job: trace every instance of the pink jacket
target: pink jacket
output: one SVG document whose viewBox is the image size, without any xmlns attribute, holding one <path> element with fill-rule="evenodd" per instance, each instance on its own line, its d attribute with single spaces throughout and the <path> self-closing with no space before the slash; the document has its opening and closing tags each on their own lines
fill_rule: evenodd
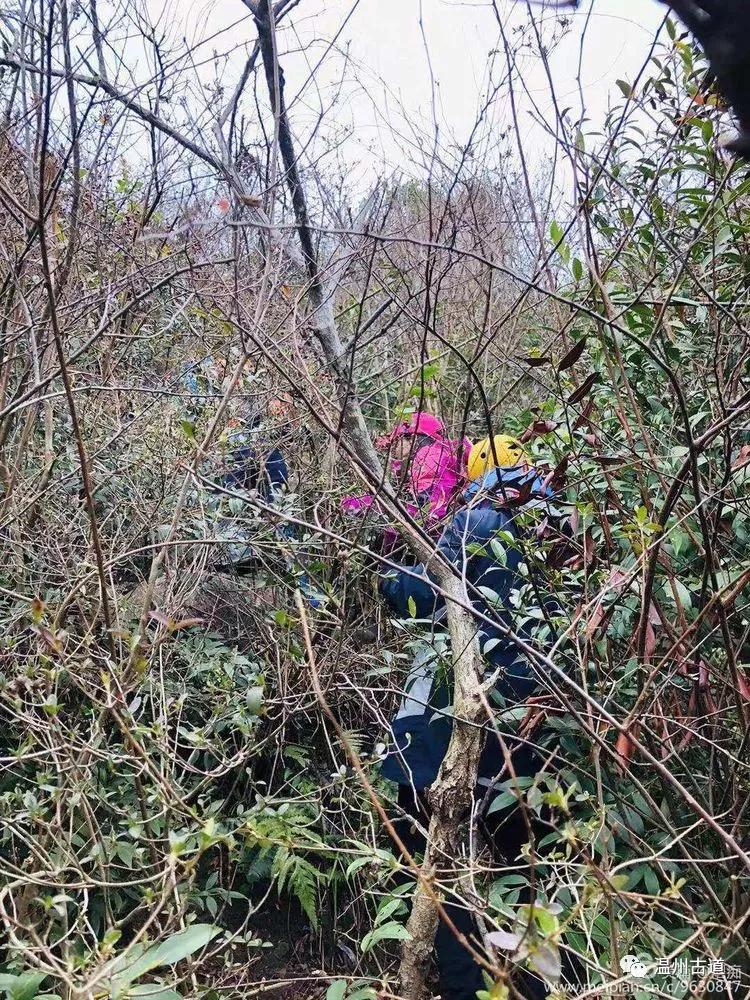
<svg viewBox="0 0 750 1000">
<path fill-rule="evenodd" d="M 425 511 L 428 525 L 441 520 L 446 516 L 451 501 L 462 489 L 466 482 L 466 470 L 471 443 L 467 440 L 438 439 L 418 450 L 412 459 L 409 471 L 410 486 L 416 500 Z"/>
<path fill-rule="evenodd" d="M 406 482 L 415 504 L 407 501 L 406 507 L 413 516 L 419 509 L 423 513 L 428 530 L 436 527 L 446 515 L 451 501 L 462 489 L 466 481 L 466 468 L 471 444 L 466 438 L 462 441 L 440 438 L 420 447 L 412 456 Z M 350 496 L 342 500 L 342 510 L 347 513 L 358 514 L 370 509 L 375 502 L 375 498 L 368 494 L 361 496 Z M 393 462 L 394 473 L 398 476 L 402 462 Z"/>
</svg>

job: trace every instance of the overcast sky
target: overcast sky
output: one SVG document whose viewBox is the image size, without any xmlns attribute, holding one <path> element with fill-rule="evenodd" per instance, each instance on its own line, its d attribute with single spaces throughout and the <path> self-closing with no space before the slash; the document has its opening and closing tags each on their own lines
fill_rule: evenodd
<svg viewBox="0 0 750 1000">
<path fill-rule="evenodd" d="M 430 153 L 434 119 L 439 123 L 441 142 L 465 144 L 493 75 L 499 81 L 505 64 L 502 53 L 491 56 L 501 43 L 490 0 L 302 0 L 290 17 L 282 40 L 288 97 L 293 100 L 293 120 L 298 133 L 311 128 L 325 110 L 328 145 L 332 132 L 341 140 L 340 159 L 352 168 L 388 173 L 395 169 L 416 172 Z M 559 105 L 580 109 L 577 74 L 583 34 L 581 88 L 592 123 L 600 122 L 610 100 L 620 98 L 615 79 L 632 80 L 643 63 L 666 8 L 654 0 L 594 0 L 584 0 L 579 10 L 554 11 L 535 4 L 534 16 L 545 23 L 548 34 L 558 13 L 570 18 L 571 28 L 551 54 L 550 65 Z M 228 87 L 237 78 L 255 34 L 248 12 L 240 0 L 145 0 L 152 18 L 159 18 L 178 46 L 182 36 L 205 58 L 215 51 L 223 55 L 223 75 Z M 538 56 L 521 52 L 518 57 L 528 95 L 518 94 L 522 132 L 530 155 L 547 156 L 552 145 L 545 142 L 543 129 L 533 123 L 531 112 L 532 98 L 552 124 L 555 118 L 545 70 Z M 509 103 L 504 92 L 491 104 L 483 134 L 489 143 L 510 121 Z M 498 0 L 498 8 L 512 40 L 519 40 L 514 31 L 526 18 L 526 4 Z"/>
</svg>

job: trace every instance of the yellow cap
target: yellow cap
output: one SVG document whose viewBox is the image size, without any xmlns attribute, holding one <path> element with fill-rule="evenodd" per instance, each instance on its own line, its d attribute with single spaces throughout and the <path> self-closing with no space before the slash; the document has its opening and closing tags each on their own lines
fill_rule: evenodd
<svg viewBox="0 0 750 1000">
<path fill-rule="evenodd" d="M 517 464 L 526 457 L 522 447 L 512 436 L 499 434 L 494 436 L 492 443 L 486 438 L 474 444 L 470 452 L 468 462 L 468 476 L 471 481 L 475 481 L 484 474 L 497 466 L 512 466 Z"/>
</svg>

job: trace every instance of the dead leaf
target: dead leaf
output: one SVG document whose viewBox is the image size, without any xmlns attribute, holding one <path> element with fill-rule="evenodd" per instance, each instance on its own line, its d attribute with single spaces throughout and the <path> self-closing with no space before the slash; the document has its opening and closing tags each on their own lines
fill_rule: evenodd
<svg viewBox="0 0 750 1000">
<path fill-rule="evenodd" d="M 59 640 L 51 630 L 41 625 L 38 629 L 38 634 L 44 641 L 52 651 L 59 655 L 63 653 L 63 647 Z"/>
<path fill-rule="evenodd" d="M 597 454 L 592 457 L 595 461 L 604 467 L 620 467 L 623 463 L 625 459 L 621 456 L 610 456 L 601 454 Z"/>
<path fill-rule="evenodd" d="M 200 624 L 204 623 L 205 619 L 201 618 L 190 618 L 176 623 L 170 623 L 168 626 L 170 632 L 174 632 Z"/>
<path fill-rule="evenodd" d="M 594 406 L 594 401 L 589 399 L 582 409 L 578 417 L 572 425 L 572 429 L 576 430 L 585 424 L 590 422 L 590 416 Z"/>
<path fill-rule="evenodd" d="M 519 438 L 519 443 L 525 443 L 540 435 L 553 432 L 559 426 L 559 422 L 551 420 L 537 420 L 532 423 L 522 434 Z"/>
<path fill-rule="evenodd" d="M 567 470 L 569 463 L 569 455 L 565 455 L 559 464 L 554 468 L 548 481 L 544 482 L 556 493 L 564 486 L 566 478 Z M 572 527 L 572 518 L 571 525 Z"/>
<path fill-rule="evenodd" d="M 703 660 L 701 660 L 699 666 L 699 670 L 698 687 L 701 692 L 705 692 L 708 688 L 710 677 L 710 669 L 707 663 Z"/>
<path fill-rule="evenodd" d="M 544 365 L 552 363 L 551 357 L 547 356 L 529 356 L 525 357 L 519 357 L 518 360 L 529 365 L 531 367 L 540 367 Z"/>
<path fill-rule="evenodd" d="M 599 376 L 596 371 L 588 376 L 578 389 L 573 392 L 568 400 L 569 405 L 574 405 L 581 401 L 589 392 L 598 380 Z"/>
<path fill-rule="evenodd" d="M 574 345 L 564 356 L 560 361 L 558 365 L 558 372 L 564 371 L 573 366 L 581 356 L 585 349 L 587 341 L 587 337 L 584 337 Z"/>
<path fill-rule="evenodd" d="M 629 770 L 629 766 L 632 759 L 635 748 L 635 744 L 629 734 L 625 731 L 621 731 L 618 736 L 615 746 L 615 751 L 617 755 L 620 767 L 625 771 Z"/>
<path fill-rule="evenodd" d="M 594 610 L 586 625 L 584 633 L 587 639 L 592 639 L 607 614 L 609 609 L 605 609 L 604 605 L 600 602 Z"/>
</svg>

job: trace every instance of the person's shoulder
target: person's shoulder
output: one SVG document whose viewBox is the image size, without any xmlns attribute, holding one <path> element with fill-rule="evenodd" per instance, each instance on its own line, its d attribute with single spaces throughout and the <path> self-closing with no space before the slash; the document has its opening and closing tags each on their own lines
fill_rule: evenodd
<svg viewBox="0 0 750 1000">
<path fill-rule="evenodd" d="M 488 501 L 484 501 L 464 508 L 457 512 L 453 520 L 454 529 L 460 533 L 469 535 L 473 538 L 483 537 L 488 538 L 507 523 L 507 517 L 504 512 Z"/>
</svg>

